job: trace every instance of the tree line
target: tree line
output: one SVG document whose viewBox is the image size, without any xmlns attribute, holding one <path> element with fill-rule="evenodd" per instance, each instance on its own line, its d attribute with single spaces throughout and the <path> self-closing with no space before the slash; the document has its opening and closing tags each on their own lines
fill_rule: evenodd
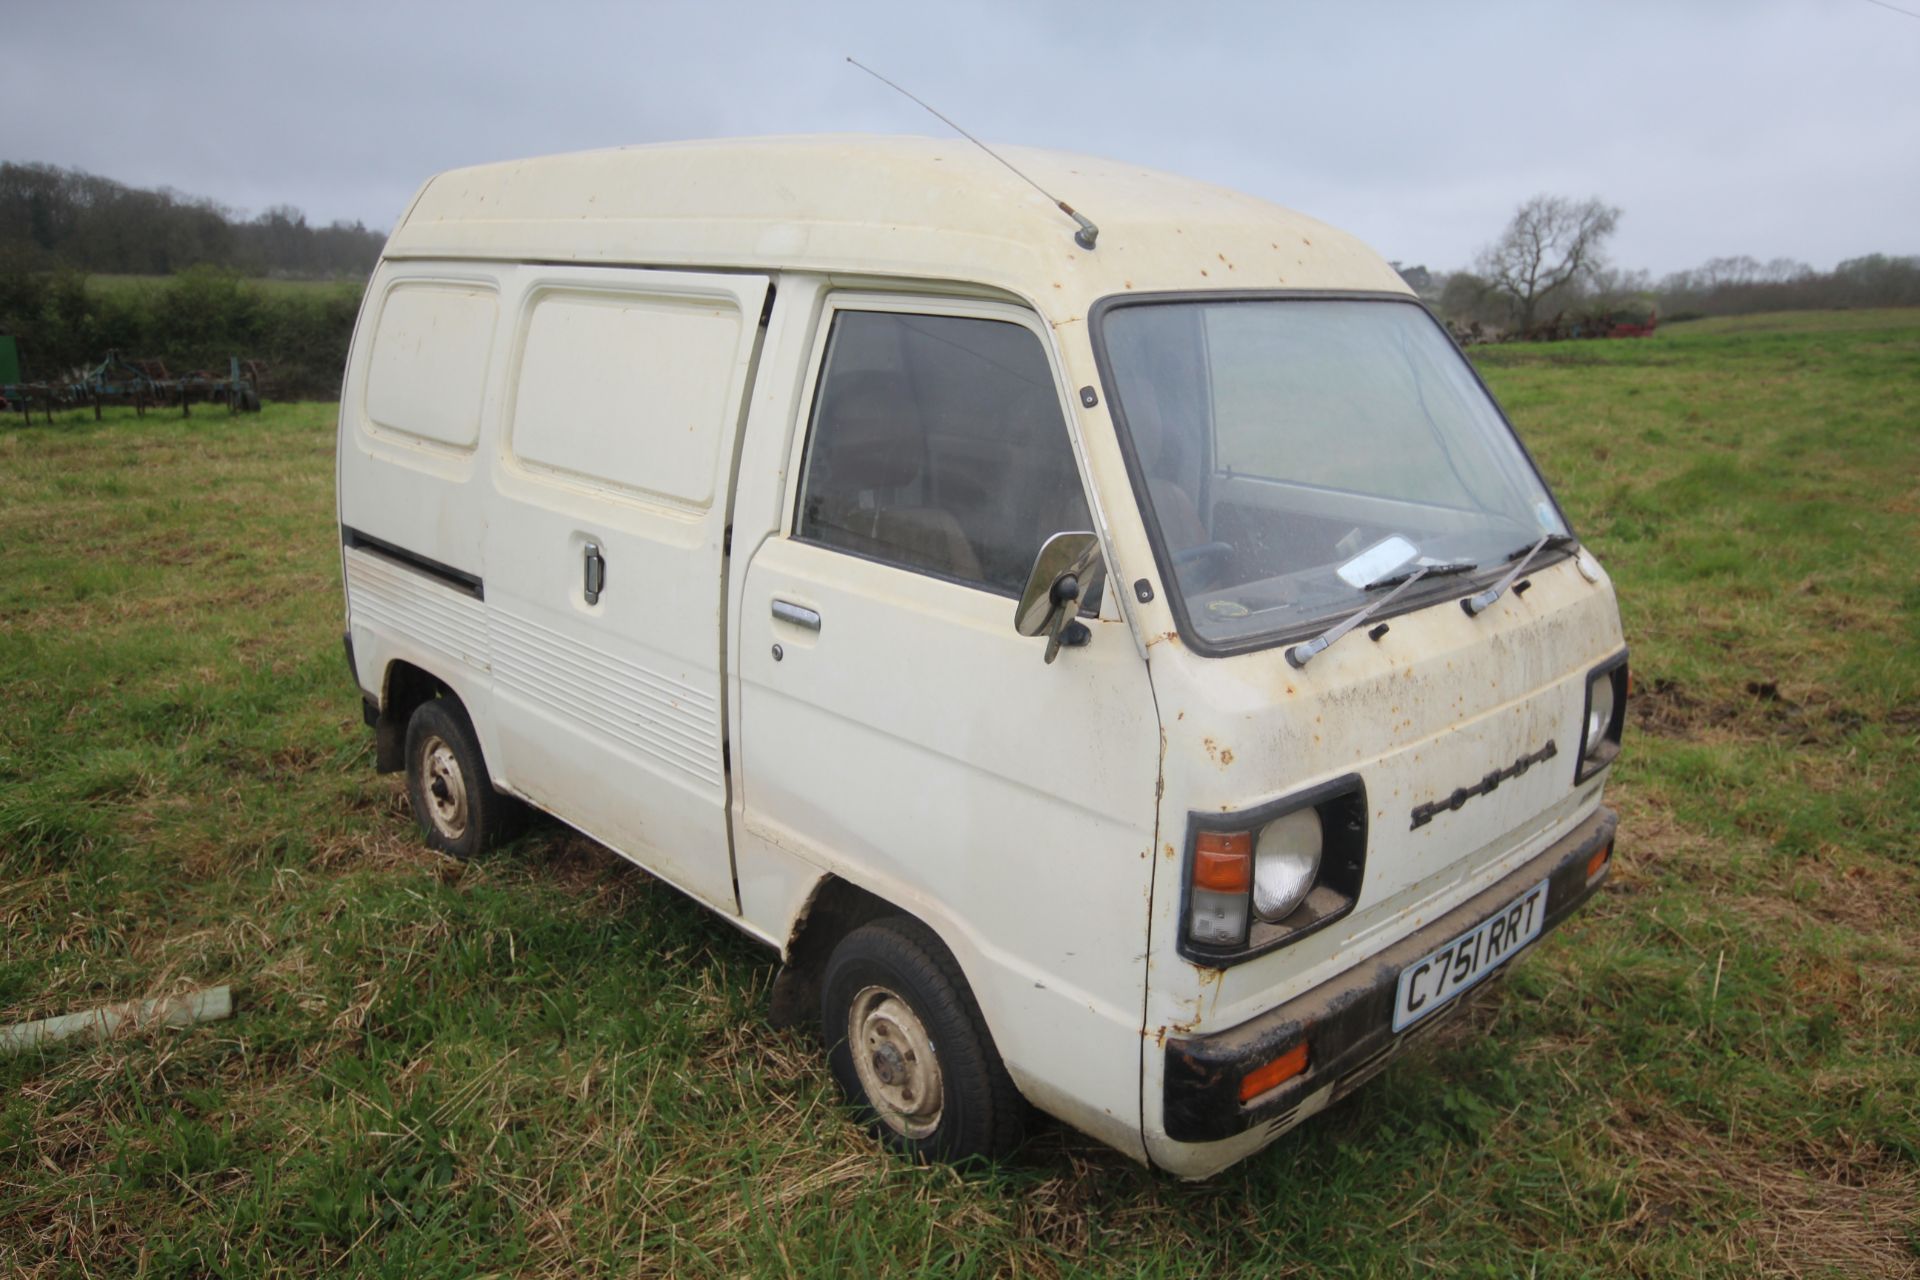
<svg viewBox="0 0 1920 1280">
<path fill-rule="evenodd" d="M 243 275 L 309 279 L 365 279 L 376 263 L 385 237 L 358 222 L 311 226 L 299 209 L 279 205 L 249 219 L 213 201 L 167 189 L 143 190 L 81 171 L 45 165 L 0 163 L 0 273 L 66 268 L 83 273 L 169 275 L 196 266 L 220 267 Z"/>
<path fill-rule="evenodd" d="M 1543 338 L 1603 336 L 1622 325 L 1764 311 L 1920 305 L 1920 256 L 1867 255 L 1843 261 L 1832 272 L 1819 272 L 1803 262 L 1781 258 L 1762 263 L 1748 256 L 1716 257 L 1696 268 L 1654 279 L 1649 272 L 1617 268 L 1608 262 L 1605 249 L 1623 214 L 1601 200 L 1539 195 L 1521 205 L 1498 238 L 1481 251 L 1472 269 L 1446 273 L 1394 264 L 1404 278 L 1459 333 L 1468 338 Z"/>
<path fill-rule="evenodd" d="M 0 164 L 0 333 L 15 337 L 27 381 L 70 381 L 110 353 L 164 360 L 175 373 L 224 368 L 229 355 L 267 362 L 266 394 L 277 399 L 336 395 L 366 277 L 377 261 L 383 238 L 358 223 L 312 228 L 297 210 L 280 208 L 246 221 L 213 203 L 168 191 L 143 191 L 80 172 L 37 165 Z M 1772 310 L 1920 305 L 1920 257 L 1875 254 L 1847 260 L 1825 273 L 1793 260 L 1722 257 L 1660 279 L 1610 265 L 1605 251 L 1623 213 L 1603 202 L 1542 195 L 1525 203 L 1469 270 L 1448 273 L 1394 266 L 1464 339 L 1594 336 L 1627 324 Z M 333 288 L 262 287 L 244 277 L 277 276 L 339 280 Z M 165 276 L 154 283 L 90 284 L 87 273 Z"/>
</svg>

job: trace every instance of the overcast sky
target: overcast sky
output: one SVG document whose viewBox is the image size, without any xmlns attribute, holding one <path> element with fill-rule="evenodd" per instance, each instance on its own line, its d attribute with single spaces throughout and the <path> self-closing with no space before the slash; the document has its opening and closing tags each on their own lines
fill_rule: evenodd
<svg viewBox="0 0 1920 1280">
<path fill-rule="evenodd" d="M 1725 254 L 1798 258 L 1823 269 L 1863 252 L 1920 253 L 1920 20 L 1867 0 L 1668 0 L 1652 3 L 1206 3 L 1202 0 L 987 3 L 566 3 L 561 0 L 454 3 L 107 3 L 94 0 L 0 0 L 0 158 L 77 167 L 138 186 L 169 186 L 250 212 L 292 203 L 318 223 L 345 218 L 388 230 L 424 177 L 454 166 L 527 155 L 665 139 L 825 131 L 944 134 L 943 126 L 842 60 L 860 56 L 985 138 L 1108 155 L 1246 190 L 1360 234 L 1388 257 L 1439 268 L 1464 267 L 1530 194 L 1598 195 L 1624 209 L 1613 260 L 1660 274 Z"/>
</svg>

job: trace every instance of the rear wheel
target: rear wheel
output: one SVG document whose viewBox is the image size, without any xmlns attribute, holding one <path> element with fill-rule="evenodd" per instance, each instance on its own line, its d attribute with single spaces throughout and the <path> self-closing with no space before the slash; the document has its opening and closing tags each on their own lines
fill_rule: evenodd
<svg viewBox="0 0 1920 1280">
<path fill-rule="evenodd" d="M 459 703 L 447 697 L 422 702 L 409 720 L 406 744 L 408 790 L 415 819 L 429 847 L 457 858 L 470 858 L 510 836 L 519 812 L 514 800 L 494 790 L 470 720 Z"/>
<path fill-rule="evenodd" d="M 890 1145 L 924 1158 L 954 1161 L 1004 1155 L 1018 1145 L 1027 1107 L 1008 1075 L 955 960 L 932 932 L 908 917 L 892 917 L 860 926 L 840 941 L 827 965 L 822 986 L 822 1024 L 833 1074 L 875 1134 Z"/>
</svg>

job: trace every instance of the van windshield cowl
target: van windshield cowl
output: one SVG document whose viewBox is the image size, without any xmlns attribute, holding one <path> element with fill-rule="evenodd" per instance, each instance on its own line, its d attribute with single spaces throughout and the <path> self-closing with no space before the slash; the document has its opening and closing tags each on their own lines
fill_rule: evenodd
<svg viewBox="0 0 1920 1280">
<path fill-rule="evenodd" d="M 1511 547 L 1549 538 L 1549 549 L 1571 541 L 1564 519 L 1528 457 L 1466 361 L 1423 307 L 1402 299 L 1185 295 L 1166 299 L 1124 299 L 1097 310 L 1094 330 L 1141 499 L 1183 631 L 1204 652 L 1235 652 L 1312 634 L 1331 618 L 1365 607 L 1369 585 L 1429 569 L 1396 611 L 1423 606 L 1506 568 Z"/>
</svg>

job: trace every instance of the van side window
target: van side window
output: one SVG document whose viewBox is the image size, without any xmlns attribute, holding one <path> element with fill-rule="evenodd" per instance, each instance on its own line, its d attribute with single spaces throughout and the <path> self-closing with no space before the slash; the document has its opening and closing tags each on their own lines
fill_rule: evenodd
<svg viewBox="0 0 1920 1280">
<path fill-rule="evenodd" d="M 799 538 L 1014 596 L 1022 589 L 1039 546 L 1054 532 L 1091 528 L 1050 368 L 1038 336 L 1019 324 L 989 319 L 843 310 L 834 320 L 816 396 L 796 529 Z"/>
</svg>

